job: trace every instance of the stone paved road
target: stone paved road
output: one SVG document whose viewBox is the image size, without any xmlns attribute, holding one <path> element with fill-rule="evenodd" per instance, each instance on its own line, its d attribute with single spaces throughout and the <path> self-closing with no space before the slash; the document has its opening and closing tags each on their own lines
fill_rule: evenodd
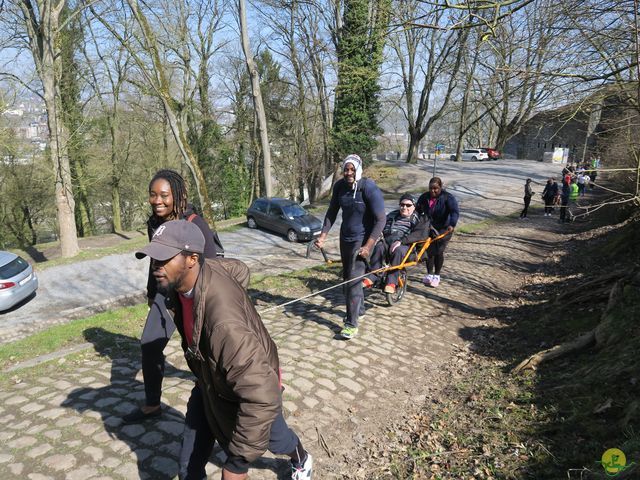
<svg viewBox="0 0 640 480">
<path fill-rule="evenodd" d="M 333 339 L 343 317 L 343 299 L 334 291 L 262 316 L 279 347 L 285 382 L 284 405 L 289 423 L 297 430 L 316 460 L 315 479 L 357 478 L 367 459 L 354 458 L 354 453 L 372 439 L 382 439 L 385 425 L 419 405 L 428 396 L 431 373 L 450 358 L 457 349 L 466 348 L 476 329 L 492 318 L 491 309 L 499 305 L 522 280 L 524 274 L 547 257 L 555 242 L 552 220 L 542 217 L 529 222 L 515 222 L 497 227 L 485 236 L 457 235 L 450 244 L 442 285 L 437 289 L 428 289 L 419 283 L 422 271 L 411 271 L 408 293 L 399 305 L 387 307 L 380 292 L 367 294 L 368 309 L 359 336 L 350 343 Z M 176 473 L 183 416 L 192 381 L 175 338 L 167 350 L 170 367 L 164 387 L 165 413 L 159 422 L 124 427 L 119 419 L 143 398 L 137 338 L 113 337 L 111 350 L 97 351 L 90 339 L 104 332 L 87 332 L 88 343 L 80 353 L 72 353 L 38 367 L 38 376 L 30 368 L 19 369 L 0 381 L 0 478 L 51 479 L 172 479 Z M 466 222 L 515 211 L 519 206 L 522 175 L 535 167 L 538 180 L 556 168 L 539 164 L 508 167 L 497 162 L 479 172 L 480 165 L 445 165 L 439 174 L 454 177 L 447 169 L 457 168 L 463 176 L 450 184 L 463 205 L 463 218 Z M 251 472 L 251 479 L 286 478 L 287 462 L 265 456 Z M 425 164 L 407 170 L 407 189 L 419 191 L 430 175 L 430 166 Z M 249 262 L 253 271 L 277 269 L 283 260 L 276 254 L 269 261 L 267 255 Z M 222 455 L 219 451 L 210 467 L 210 478 L 216 478 Z M 278 305 L 289 298 L 273 298 Z"/>
<path fill-rule="evenodd" d="M 499 226 L 485 235 L 457 235 L 450 244 L 442 283 L 438 289 L 427 289 L 418 282 L 423 271 L 411 271 L 407 297 L 394 307 L 386 307 L 382 296 L 374 291 L 367 296 L 368 309 L 358 338 L 348 342 L 333 339 L 343 314 L 343 300 L 334 291 L 262 316 L 279 347 L 285 382 L 284 405 L 289 423 L 296 429 L 315 458 L 315 479 L 359 478 L 355 471 L 366 465 L 366 459 L 354 458 L 354 452 L 372 439 L 384 438 L 384 426 L 420 405 L 429 392 L 430 373 L 453 358 L 456 350 L 467 347 L 475 332 L 492 319 L 492 309 L 500 305 L 522 281 L 525 273 L 537 268 L 555 247 L 557 223 L 541 216 L 528 222 L 513 221 Z M 49 479 L 170 479 L 175 477 L 183 417 L 192 382 L 175 337 L 167 352 L 171 366 L 164 387 L 165 413 L 160 421 L 143 425 L 122 426 L 119 418 L 144 398 L 136 338 L 112 338 L 113 350 L 96 351 L 90 339 L 101 332 L 87 332 L 88 349 L 42 365 L 36 377 L 31 369 L 18 370 L 0 384 L 0 478 Z M 252 480 L 286 478 L 287 462 L 266 456 L 250 472 Z M 210 466 L 210 478 L 217 478 L 222 454 L 218 452 Z"/>
<path fill-rule="evenodd" d="M 147 262 L 135 260 L 132 254 L 122 254 L 46 269 L 39 273 L 40 287 L 34 299 L 12 311 L 0 313 L 0 343 L 6 343 L 54 324 L 61 323 L 119 306 L 143 302 L 147 271 Z M 559 170 L 559 166 L 537 162 L 512 160 L 495 162 L 438 162 L 437 171 L 461 203 L 461 223 L 477 222 L 494 215 L 504 215 L 521 208 L 524 178 L 531 177 L 538 183 Z M 278 236 L 263 231 L 241 228 L 231 232 L 221 232 L 220 236 L 229 256 L 240 259 L 248 264 L 253 273 L 272 274 L 308 267 L 316 263 L 304 259 L 305 244 L 293 244 Z M 408 191 L 418 194 L 425 190 L 433 171 L 432 161 L 425 161 L 416 165 L 398 164 L 402 187 L 397 193 L 387 193 L 387 211 L 397 207 L 397 200 L 401 193 Z M 337 254 L 338 224 L 331 231 L 329 250 Z M 535 187 L 539 194 L 542 187 Z M 536 195 L 534 203 L 540 199 Z"/>
</svg>

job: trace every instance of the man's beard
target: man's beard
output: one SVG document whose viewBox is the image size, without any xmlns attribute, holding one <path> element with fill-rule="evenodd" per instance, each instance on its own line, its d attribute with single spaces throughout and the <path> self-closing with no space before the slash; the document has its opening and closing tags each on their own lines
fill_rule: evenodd
<svg viewBox="0 0 640 480">
<path fill-rule="evenodd" d="M 158 282 L 157 287 L 157 291 L 166 297 L 171 293 L 175 291 L 176 289 L 176 283 L 174 282 L 170 282 L 165 285 L 160 285 Z"/>
</svg>

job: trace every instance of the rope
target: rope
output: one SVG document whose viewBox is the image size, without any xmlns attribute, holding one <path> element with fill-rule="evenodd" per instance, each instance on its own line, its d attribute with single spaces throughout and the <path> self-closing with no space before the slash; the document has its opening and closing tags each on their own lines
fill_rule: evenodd
<svg viewBox="0 0 640 480">
<path fill-rule="evenodd" d="M 399 267 L 391 266 L 386 266 L 378 269 L 350 279 L 326 288 L 283 303 L 265 309 L 258 312 L 261 316 L 264 313 L 266 313 L 312 297 L 339 287 L 344 285 L 361 279 L 368 275 L 373 274 L 382 273 L 392 269 L 396 269 Z"/>
<path fill-rule="evenodd" d="M 395 266 L 391 265 L 385 266 L 375 270 L 367 272 L 359 276 L 351 278 L 342 282 L 326 288 L 280 304 L 272 306 L 258 312 L 260 315 L 301 301 L 342 286 L 349 283 L 357 281 L 369 275 L 381 273 L 405 268 L 409 266 L 413 266 L 419 263 L 422 256 L 429 246 L 432 243 L 443 238 L 450 233 L 448 231 L 433 238 L 429 238 L 425 240 L 414 242 L 400 264 Z M 421 243 L 424 243 L 415 261 L 407 262 L 408 258 L 416 245 Z"/>
</svg>

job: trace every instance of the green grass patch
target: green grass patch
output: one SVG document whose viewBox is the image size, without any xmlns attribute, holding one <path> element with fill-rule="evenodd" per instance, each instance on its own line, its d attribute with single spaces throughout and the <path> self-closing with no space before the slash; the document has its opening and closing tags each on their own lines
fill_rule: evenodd
<svg viewBox="0 0 640 480">
<path fill-rule="evenodd" d="M 146 303 L 134 306 L 119 308 L 83 319 L 75 320 L 63 325 L 57 325 L 20 340 L 0 346 L 0 371 L 4 371 L 15 364 L 86 342 L 93 342 L 97 351 L 118 348 L 138 348 L 138 342 L 148 310 Z M 340 280 L 340 264 L 319 266 L 274 276 L 257 275 L 250 281 L 249 292 L 263 300 L 279 304 L 282 299 L 295 298 L 327 287 Z"/>
<path fill-rule="evenodd" d="M 379 188 L 384 191 L 396 191 L 400 186 L 400 178 L 398 174 L 399 170 L 397 167 L 386 165 L 376 163 L 366 168 L 364 174 L 366 177 L 374 180 Z"/>
<path fill-rule="evenodd" d="M 322 286 L 325 282 L 335 280 L 341 271 L 341 263 L 333 263 L 329 265 L 325 264 L 300 270 L 293 272 L 289 272 L 278 275 L 254 275 L 250 283 L 250 288 L 255 290 L 264 291 L 270 291 L 276 289 L 281 290 L 285 289 L 304 294 L 314 290 L 314 287 Z"/>
<path fill-rule="evenodd" d="M 63 325 L 57 325 L 20 340 L 0 346 L 0 370 L 3 371 L 14 364 L 85 342 L 97 342 L 105 348 L 116 346 L 116 339 L 126 337 L 138 339 L 147 314 L 147 304 L 140 304 L 94 315 L 85 319 L 75 320 Z M 109 333 L 101 339 L 98 332 L 104 332 Z"/>
<path fill-rule="evenodd" d="M 75 257 L 58 257 L 42 262 L 34 264 L 34 268 L 39 271 L 55 266 L 66 265 L 86 260 L 90 260 L 110 255 L 120 254 L 132 252 L 142 247 L 148 243 L 147 235 L 140 235 L 133 238 L 119 241 L 114 245 L 103 247 L 84 247 Z M 33 248 L 38 251 L 45 251 L 57 247 L 57 243 L 37 245 Z M 28 252 L 20 249 L 11 249 L 10 251 L 28 260 L 32 258 Z"/>
<path fill-rule="evenodd" d="M 217 230 L 219 232 L 235 232 L 247 227 L 246 220 L 242 219 L 245 220 L 242 222 L 226 226 Z"/>
</svg>

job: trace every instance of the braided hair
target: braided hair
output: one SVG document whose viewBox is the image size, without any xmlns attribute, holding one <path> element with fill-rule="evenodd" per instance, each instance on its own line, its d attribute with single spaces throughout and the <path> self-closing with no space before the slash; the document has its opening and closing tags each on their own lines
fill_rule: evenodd
<svg viewBox="0 0 640 480">
<path fill-rule="evenodd" d="M 187 208 L 187 188 L 184 178 L 176 171 L 169 169 L 161 169 L 154 175 L 149 184 L 149 192 L 154 182 L 159 179 L 164 179 L 169 183 L 173 198 L 173 210 L 171 214 L 171 219 L 181 219 L 184 215 Z M 155 215 L 152 214 L 151 218 L 154 219 Z"/>
</svg>

